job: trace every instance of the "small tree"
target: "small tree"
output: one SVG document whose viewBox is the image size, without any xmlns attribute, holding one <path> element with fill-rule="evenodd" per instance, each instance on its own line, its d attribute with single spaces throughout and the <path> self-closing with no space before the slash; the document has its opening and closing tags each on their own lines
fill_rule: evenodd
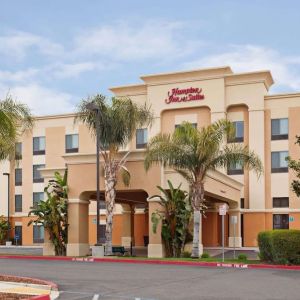
<svg viewBox="0 0 300 300">
<path fill-rule="evenodd" d="M 298 161 L 296 160 L 291 159 L 291 157 L 287 157 L 288 165 L 289 168 L 293 170 L 296 174 L 297 179 L 294 179 L 291 184 L 291 187 L 293 191 L 297 196 L 298 197 L 300 197 L 300 158 Z M 296 140 L 295 144 L 298 144 L 300 147 L 300 136 L 296 136 Z"/>
<path fill-rule="evenodd" d="M 172 184 L 169 180 L 168 183 L 169 189 L 167 190 L 159 186 L 157 187 L 161 192 L 163 196 L 155 195 L 150 198 L 156 197 L 160 197 L 160 204 L 163 208 L 163 210 L 158 210 L 152 214 L 151 218 L 152 222 L 152 229 L 154 233 L 156 233 L 158 224 L 161 219 L 162 225 L 161 233 L 162 239 L 164 243 L 165 248 L 167 257 L 180 257 L 184 249 L 187 239 L 188 230 L 188 226 L 190 222 L 192 213 L 192 209 L 189 196 L 187 192 L 180 189 L 181 185 L 176 188 L 174 188 Z"/>
<path fill-rule="evenodd" d="M 7 236 L 9 225 L 7 220 L 4 216 L 0 216 L 0 245 L 3 244 L 4 241 Z"/>
<path fill-rule="evenodd" d="M 54 246 L 55 251 L 55 255 L 60 256 L 66 255 L 67 233 L 68 226 L 67 207 L 68 194 L 67 183 L 67 170 L 63 177 L 57 172 L 55 174 L 55 179 L 49 181 L 48 186 L 44 190 L 47 196 L 46 200 L 39 203 L 34 207 L 32 207 L 30 212 L 29 212 L 28 216 L 32 215 L 37 217 L 36 219 L 29 221 L 28 226 L 32 224 L 39 224 L 43 225 L 45 230 L 49 234 L 50 240 Z"/>
</svg>

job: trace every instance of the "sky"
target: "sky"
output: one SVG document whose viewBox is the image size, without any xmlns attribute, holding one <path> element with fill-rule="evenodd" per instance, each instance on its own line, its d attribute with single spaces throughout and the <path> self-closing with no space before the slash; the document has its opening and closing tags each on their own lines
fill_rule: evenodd
<svg viewBox="0 0 300 300">
<path fill-rule="evenodd" d="M 27 103 L 35 115 L 44 115 L 74 112 L 78 104 L 81 100 L 99 93 L 111 96 L 110 87 L 130 84 L 141 83 L 140 75 L 228 65 L 236 72 L 245 72 L 259 70 L 271 70 L 275 83 L 269 93 L 295 92 L 300 91 L 300 0 L 210 0 L 179 1 L 159 0 L 144 1 L 124 0 L 53 0 L 49 1 L 33 0 L 0 0 L 0 100 L 9 95 L 21 102 Z"/>
</svg>

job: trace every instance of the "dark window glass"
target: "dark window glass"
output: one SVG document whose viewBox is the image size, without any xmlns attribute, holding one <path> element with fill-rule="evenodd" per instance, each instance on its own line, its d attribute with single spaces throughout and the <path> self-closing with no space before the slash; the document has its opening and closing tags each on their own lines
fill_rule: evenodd
<svg viewBox="0 0 300 300">
<path fill-rule="evenodd" d="M 22 184 L 22 169 L 20 168 L 16 168 L 15 171 L 15 185 L 17 186 L 21 186 Z"/>
<path fill-rule="evenodd" d="M 148 131 L 145 127 L 144 129 L 137 129 L 136 134 L 136 148 L 139 149 L 146 148 L 148 139 Z"/>
<path fill-rule="evenodd" d="M 40 182 L 44 182 L 44 178 L 41 175 L 40 171 L 37 170 L 45 167 L 44 163 L 43 165 L 33 165 L 33 182 L 36 183 Z"/>
<path fill-rule="evenodd" d="M 105 201 L 100 201 L 100 209 L 106 209 L 106 206 Z"/>
<path fill-rule="evenodd" d="M 237 175 L 242 174 L 244 173 L 242 165 L 239 163 L 233 163 L 235 164 L 231 164 L 227 169 L 227 174 L 230 175 Z"/>
<path fill-rule="evenodd" d="M 273 229 L 289 229 L 289 215 L 287 214 L 274 214 L 273 217 Z"/>
<path fill-rule="evenodd" d="M 18 225 L 16 226 L 15 227 L 15 241 L 16 245 L 22 245 L 22 226 Z"/>
<path fill-rule="evenodd" d="M 100 235 L 100 243 L 105 243 L 106 239 L 105 237 L 106 225 L 104 224 L 100 224 L 100 233 L 99 231 Z"/>
<path fill-rule="evenodd" d="M 22 195 L 15 195 L 15 212 L 22 212 Z"/>
<path fill-rule="evenodd" d="M 235 129 L 235 134 L 233 138 L 228 139 L 229 144 L 230 143 L 237 142 L 243 142 L 244 140 L 244 122 L 242 121 L 234 121 L 236 122 L 232 122 Z"/>
<path fill-rule="evenodd" d="M 15 159 L 22 159 L 22 144 L 23 143 L 19 142 L 15 144 Z"/>
<path fill-rule="evenodd" d="M 71 135 L 66 135 L 66 140 L 65 138 L 66 146 L 66 153 L 74 153 L 78 152 L 79 145 L 78 138 L 78 134 L 69 134 Z"/>
<path fill-rule="evenodd" d="M 33 225 L 33 243 L 44 243 L 44 227 L 39 225 Z"/>
<path fill-rule="evenodd" d="M 44 200 L 44 193 L 42 192 L 34 192 L 33 195 L 33 207 L 37 207 L 37 204 L 40 202 Z"/>
<path fill-rule="evenodd" d="M 281 119 L 272 119 L 271 122 L 271 139 L 273 140 L 277 140 L 288 139 L 288 120 L 287 118 L 283 118 Z"/>
<path fill-rule="evenodd" d="M 274 197 L 273 200 L 273 207 L 276 208 L 285 207 L 289 207 L 289 198 L 287 197 Z"/>
<path fill-rule="evenodd" d="M 244 198 L 241 198 L 240 201 L 240 208 L 245 208 L 244 203 Z"/>
<path fill-rule="evenodd" d="M 33 154 L 36 155 L 41 155 L 45 154 L 45 137 L 34 137 L 33 140 Z"/>
<path fill-rule="evenodd" d="M 285 159 L 288 155 L 288 151 L 277 151 L 271 153 L 271 160 L 272 173 L 275 173 L 288 172 L 288 164 L 286 160 Z"/>
</svg>

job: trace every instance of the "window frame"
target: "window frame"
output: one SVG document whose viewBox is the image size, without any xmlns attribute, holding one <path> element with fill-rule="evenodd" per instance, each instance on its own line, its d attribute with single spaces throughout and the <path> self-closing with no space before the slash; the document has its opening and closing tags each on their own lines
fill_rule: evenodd
<svg viewBox="0 0 300 300">
<path fill-rule="evenodd" d="M 145 149 L 147 147 L 148 143 L 148 128 L 138 128 L 136 131 L 136 149 Z M 138 132 L 141 132 L 139 131 L 143 131 L 143 134 L 146 130 L 147 136 L 146 138 L 147 142 L 142 144 L 138 144 Z M 144 138 L 144 135 L 143 136 Z"/>
<path fill-rule="evenodd" d="M 22 146 L 22 142 L 16 142 L 15 145 L 15 159 L 17 160 L 21 160 L 22 158 L 22 149 L 23 151 Z M 20 151 L 16 151 L 18 150 L 18 146 L 19 144 Z"/>
<path fill-rule="evenodd" d="M 15 168 L 15 186 L 22 186 L 22 168 Z M 20 173 L 21 181 L 17 181 L 17 169 L 19 171 L 20 169 Z"/>
<path fill-rule="evenodd" d="M 45 167 L 45 164 L 35 164 L 37 165 L 33 165 L 33 183 L 42 183 L 44 182 L 44 178 L 43 177 L 39 178 L 35 178 L 34 176 L 35 172 L 35 167 L 41 168 Z"/>
<path fill-rule="evenodd" d="M 287 120 L 289 122 L 288 118 L 274 118 L 276 119 L 271 119 L 271 138 L 272 142 L 274 140 L 287 140 L 289 137 L 289 133 L 281 134 L 273 134 L 273 122 L 278 121 L 280 122 L 280 120 Z M 289 127 L 289 124 L 288 125 Z"/>
<path fill-rule="evenodd" d="M 288 173 L 288 166 L 284 167 L 273 167 L 273 155 L 277 154 L 278 152 L 279 154 L 279 164 L 280 162 L 280 153 L 285 152 L 287 152 L 287 154 L 286 158 L 289 154 L 288 153 L 290 152 L 286 151 L 272 151 L 271 154 L 271 173 Z"/>
<path fill-rule="evenodd" d="M 77 134 L 66 134 L 65 137 L 65 153 L 78 153 L 79 151 L 79 135 Z M 74 137 L 72 136 L 77 136 L 78 143 L 77 148 L 67 148 L 68 143 L 67 142 L 67 138 L 70 137 Z"/>
<path fill-rule="evenodd" d="M 229 138 L 228 136 L 227 140 L 227 143 L 243 143 L 244 141 L 244 131 L 245 133 L 244 126 L 244 120 L 240 120 L 242 121 L 232 121 L 233 124 L 235 128 L 235 136 L 233 138 Z M 236 123 L 242 123 L 243 127 L 243 136 L 241 137 L 237 137 L 236 135 L 237 131 L 236 127 L 237 127 Z"/>
<path fill-rule="evenodd" d="M 33 137 L 33 155 L 45 155 L 46 151 L 45 152 L 46 148 L 46 140 L 45 136 L 36 136 L 38 137 Z M 45 148 L 42 150 L 34 150 L 34 140 L 36 139 L 40 139 L 43 138 L 44 140 Z"/>
<path fill-rule="evenodd" d="M 273 196 L 272 201 L 273 208 L 289 208 L 289 197 L 274 197 Z M 280 203 L 279 205 L 274 205 L 274 204 L 276 201 Z M 287 205 L 285 205 L 281 204 L 285 201 L 287 201 Z"/>
<path fill-rule="evenodd" d="M 42 237 L 36 238 L 35 237 L 35 228 L 40 228 L 41 231 L 41 228 L 43 228 L 43 226 L 38 224 L 34 224 L 33 227 L 33 244 L 40 244 L 44 243 L 44 238 L 46 237 L 40 238 Z M 39 234 L 39 236 L 41 236 L 41 232 Z M 43 235 L 44 237 L 44 232 Z"/>
<path fill-rule="evenodd" d="M 23 207 L 22 194 L 16 194 L 15 197 L 15 212 L 23 212 Z M 20 202 L 18 206 L 17 204 L 17 198 Z"/>
<path fill-rule="evenodd" d="M 36 208 L 38 203 L 41 203 L 39 202 L 44 201 L 44 192 L 33 192 L 32 201 L 32 207 Z M 38 194 L 42 194 L 43 195 L 43 199 L 38 199 L 40 200 L 36 201 L 34 196 Z"/>
<path fill-rule="evenodd" d="M 280 229 L 289 229 L 289 214 L 282 214 L 278 213 L 280 214 L 273 214 L 273 230 Z M 279 225 L 281 227 L 276 226 L 275 224 L 275 220 L 276 216 L 281 216 L 281 221 Z M 283 222 L 283 215 L 286 219 L 287 217 L 287 223 Z"/>
<path fill-rule="evenodd" d="M 241 169 L 230 169 L 230 166 L 228 166 L 227 169 L 227 175 L 242 175 L 244 174 L 244 170 L 243 166 Z"/>
</svg>

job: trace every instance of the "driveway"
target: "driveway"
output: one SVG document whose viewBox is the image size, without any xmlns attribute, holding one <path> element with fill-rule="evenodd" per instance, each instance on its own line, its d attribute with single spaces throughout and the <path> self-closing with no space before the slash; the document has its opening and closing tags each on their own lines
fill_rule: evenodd
<svg viewBox="0 0 300 300">
<path fill-rule="evenodd" d="M 215 300 L 224 299 L 228 300 L 241 299 L 299 299 L 300 291 L 300 271 L 237 269 L 209 268 L 188 266 L 176 266 L 116 263 L 101 263 L 61 261 L 30 261 L 13 259 L 0 259 L 0 273 L 38 278 L 52 281 L 58 284 L 61 292 L 59 299 L 122 300 L 140 300 L 169 299 L 173 300 L 180 299 L 200 299 Z"/>
</svg>

